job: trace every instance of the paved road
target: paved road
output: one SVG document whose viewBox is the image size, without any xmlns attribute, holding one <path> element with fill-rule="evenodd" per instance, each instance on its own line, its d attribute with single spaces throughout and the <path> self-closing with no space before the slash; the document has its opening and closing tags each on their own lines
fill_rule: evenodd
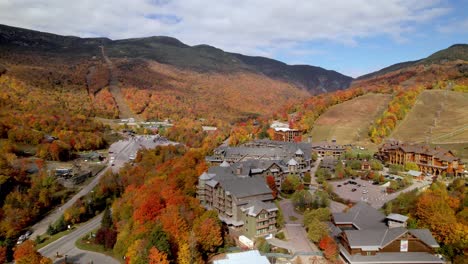
<svg viewBox="0 0 468 264">
<path fill-rule="evenodd" d="M 81 197 L 89 193 L 99 182 L 102 177 L 107 171 L 110 167 L 107 167 L 95 176 L 93 180 L 79 192 L 75 195 L 63 205 L 57 208 L 49 214 L 43 219 L 39 222 L 32 226 L 33 233 L 29 239 L 33 240 L 39 235 L 43 235 L 47 230 L 49 224 L 53 223 L 59 219 L 65 210 L 69 208 Z"/>
<path fill-rule="evenodd" d="M 81 226 L 69 234 L 63 237 L 40 249 L 39 251 L 42 255 L 50 258 L 56 263 L 61 263 L 67 255 L 67 261 L 74 263 L 86 264 L 90 263 L 101 264 L 119 264 L 119 261 L 111 257 L 99 253 L 81 250 L 75 247 L 75 243 L 77 240 L 93 230 L 98 228 L 101 224 L 102 214 L 101 214 Z M 61 256 L 57 258 L 57 252 Z"/>
<path fill-rule="evenodd" d="M 311 176 L 311 180 L 310 184 L 314 186 L 318 186 L 315 175 L 322 160 L 322 159 L 320 156 L 315 162 L 313 166 L 310 171 Z"/>
<path fill-rule="evenodd" d="M 153 148 L 159 145 L 163 145 L 178 144 L 173 142 L 164 140 L 157 140 L 153 141 L 154 138 L 149 136 L 135 136 L 134 138 L 117 142 L 111 145 L 109 151 L 112 151 L 115 158 L 114 165 L 112 168 L 113 172 L 117 172 L 129 159 L 130 155 L 136 154 L 139 149 L 144 148 Z M 65 210 L 69 208 L 81 197 L 87 194 L 95 188 L 102 177 L 110 168 L 110 163 L 107 168 L 103 169 L 92 181 L 69 200 L 67 202 L 50 213 L 43 219 L 32 227 L 33 233 L 30 238 L 30 239 L 34 240 L 36 236 L 45 234 L 49 225 L 58 220 Z"/>
</svg>

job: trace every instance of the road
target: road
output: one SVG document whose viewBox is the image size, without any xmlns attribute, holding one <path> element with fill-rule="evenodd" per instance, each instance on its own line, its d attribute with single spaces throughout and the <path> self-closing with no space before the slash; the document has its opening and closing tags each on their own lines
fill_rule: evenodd
<svg viewBox="0 0 468 264">
<path fill-rule="evenodd" d="M 97 174 L 93 180 L 64 204 L 50 213 L 43 219 L 32 227 L 33 233 L 29 239 L 34 240 L 39 235 L 45 234 L 49 225 L 52 224 L 60 218 L 64 211 L 71 207 L 79 198 L 87 194 L 95 188 L 104 174 L 112 167 L 113 172 L 117 172 L 129 159 L 130 155 L 136 154 L 139 149 L 144 148 L 153 148 L 159 145 L 164 146 L 177 143 L 169 141 L 163 139 L 159 140 L 152 140 L 157 136 L 136 136 L 130 139 L 119 141 L 111 145 L 109 150 L 115 158 L 114 166 L 110 167 L 110 165 Z"/>
<path fill-rule="evenodd" d="M 104 174 L 108 171 L 109 167 L 107 167 L 96 175 L 92 181 L 69 200 L 67 202 L 50 213 L 43 219 L 32 227 L 33 232 L 30 238 L 32 241 L 39 235 L 43 235 L 47 230 L 49 224 L 53 223 L 59 219 L 65 210 L 69 208 L 81 197 L 89 193 L 97 185 Z"/>
<path fill-rule="evenodd" d="M 40 249 L 39 252 L 44 256 L 51 258 L 56 263 L 61 263 L 67 256 L 67 261 L 74 263 L 79 263 L 86 264 L 90 263 L 115 264 L 119 264 L 119 261 L 111 257 L 99 253 L 81 250 L 75 247 L 75 243 L 77 240 L 93 230 L 98 229 L 101 223 L 102 213 L 81 226 L 69 234 L 63 237 Z M 57 253 L 61 256 L 57 258 Z"/>
</svg>

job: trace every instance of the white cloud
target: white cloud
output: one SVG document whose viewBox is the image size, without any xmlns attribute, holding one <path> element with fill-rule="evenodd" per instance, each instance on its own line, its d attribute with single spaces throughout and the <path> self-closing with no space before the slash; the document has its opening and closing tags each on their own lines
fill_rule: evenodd
<svg viewBox="0 0 468 264">
<path fill-rule="evenodd" d="M 458 33 L 467 33 L 468 31 L 468 19 L 461 19 L 463 20 L 458 19 L 454 19 L 444 24 L 440 25 L 437 26 L 436 29 L 438 32 L 447 34 Z"/>
<path fill-rule="evenodd" d="M 426 23 L 450 11 L 437 0 L 426 1 L 412 0 L 387 0 L 383 1 L 363 0 L 334 1 L 328 0 L 203 0 L 146 0 L 83 0 L 79 1 L 65 0 L 0 0 L 0 23 L 68 35 L 89 36 L 105 36 L 113 39 L 159 35 L 173 36 L 190 45 L 205 43 L 230 51 L 254 55 L 273 55 L 281 48 L 292 49 L 301 43 L 315 41 L 331 41 L 348 45 L 357 45 L 360 38 L 379 36 L 387 36 L 398 42 L 406 39 L 405 35 L 421 23 Z"/>
</svg>

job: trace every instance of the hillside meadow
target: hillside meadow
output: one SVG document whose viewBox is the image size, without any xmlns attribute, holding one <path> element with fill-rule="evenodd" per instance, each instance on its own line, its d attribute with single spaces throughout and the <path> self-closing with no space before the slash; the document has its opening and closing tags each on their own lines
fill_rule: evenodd
<svg viewBox="0 0 468 264">
<path fill-rule="evenodd" d="M 385 109 L 388 103 L 391 99 L 391 95 L 387 94 L 382 94 L 370 93 L 334 106 L 333 106 L 317 119 L 312 130 L 311 134 L 313 141 L 317 141 L 330 140 L 334 138 L 341 144 L 349 144 L 349 143 L 371 147 L 373 145 L 369 140 L 367 135 L 369 126 Z"/>
</svg>

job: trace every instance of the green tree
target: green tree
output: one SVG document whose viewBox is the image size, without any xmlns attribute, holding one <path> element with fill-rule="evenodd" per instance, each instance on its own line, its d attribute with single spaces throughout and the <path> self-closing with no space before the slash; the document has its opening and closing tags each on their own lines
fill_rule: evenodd
<svg viewBox="0 0 468 264">
<path fill-rule="evenodd" d="M 310 184 L 311 180 L 311 176 L 310 172 L 307 172 L 304 174 L 303 181 L 305 184 Z"/>
<path fill-rule="evenodd" d="M 111 228 L 113 225 L 112 219 L 111 212 L 109 208 L 110 207 L 106 207 L 103 213 L 103 216 L 101 222 L 101 228 Z"/>
<path fill-rule="evenodd" d="M 319 209 L 309 210 L 304 213 L 304 226 L 309 226 L 309 225 L 314 219 L 318 219 L 320 221 L 329 221 L 331 216 L 331 213 L 329 209 L 327 208 L 317 208 Z"/>
<path fill-rule="evenodd" d="M 160 252 L 164 252 L 168 257 L 168 259 L 171 259 L 171 248 L 169 240 L 169 236 L 167 234 L 163 229 L 163 228 L 161 224 L 157 224 L 153 229 L 151 232 L 148 243 L 146 247 L 147 251 L 148 250 L 153 247 L 157 248 Z"/>
<path fill-rule="evenodd" d="M 344 178 L 345 174 L 346 174 L 345 171 L 344 167 L 341 161 L 339 160 L 335 168 L 335 177 L 340 179 Z"/>
<path fill-rule="evenodd" d="M 319 242 L 324 236 L 328 234 L 328 225 L 323 222 L 322 222 L 316 218 L 312 218 L 307 226 L 308 232 L 307 230 L 307 235 L 310 240 L 315 243 Z"/>
<path fill-rule="evenodd" d="M 291 198 L 293 205 L 301 211 L 306 210 L 304 209 L 310 208 L 313 202 L 313 197 L 311 193 L 307 190 L 298 190 L 293 194 Z"/>
<path fill-rule="evenodd" d="M 412 170 L 419 171 L 419 168 L 416 163 L 412 162 L 406 162 L 404 166 L 404 169 L 407 171 Z"/>
<path fill-rule="evenodd" d="M 372 159 L 370 162 L 371 169 L 374 170 L 382 170 L 383 168 L 383 166 L 381 162 L 375 159 Z"/>
</svg>

